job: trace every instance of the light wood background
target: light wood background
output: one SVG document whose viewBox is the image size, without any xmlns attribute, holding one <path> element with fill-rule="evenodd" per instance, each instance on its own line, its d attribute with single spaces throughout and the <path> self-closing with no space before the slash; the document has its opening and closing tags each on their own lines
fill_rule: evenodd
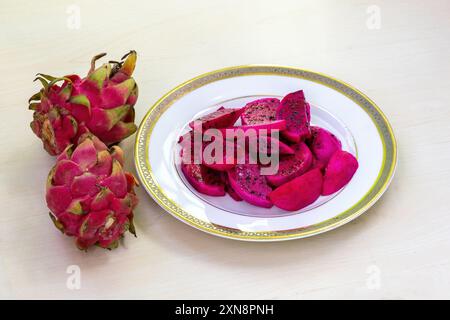
<svg viewBox="0 0 450 320">
<path fill-rule="evenodd" d="M 1 63 L 0 110 L 1 125 L 0 132 L 0 298 L 17 298 L 280 298 L 299 299 L 322 298 L 450 298 L 450 2 L 445 0 L 421 1 L 355 1 L 234 1 L 230 0 L 200 1 L 42 1 L 35 3 L 20 1 L 0 1 L 0 59 Z M 213 237 L 191 228 L 165 213 L 140 189 L 141 204 L 136 211 L 137 239 L 127 235 L 123 247 L 111 252 L 95 249 L 86 253 L 78 251 L 70 238 L 61 235 L 50 222 L 44 199 L 44 182 L 54 160 L 42 150 L 40 142 L 28 128 L 33 113 L 27 110 L 27 100 L 40 86 L 32 81 L 37 72 L 60 75 L 74 72 L 84 74 L 88 69 L 91 56 L 106 51 L 110 59 L 117 59 L 132 48 L 138 51 L 139 59 L 135 76 L 140 86 L 140 97 L 136 106 L 138 122 L 158 98 L 181 82 L 205 72 L 227 66 L 256 63 L 290 65 L 327 73 L 352 84 L 374 99 L 391 121 L 399 143 L 399 161 L 396 176 L 389 190 L 373 208 L 355 221 L 337 230 L 308 239 L 278 243 L 245 243 Z M 81 288 L 73 290 L 67 287 L 67 268 L 72 265 L 80 266 Z M 122 143 L 128 157 L 128 169 L 133 170 L 133 136 Z M 371 28 L 371 13 L 373 9 L 380 8 L 380 29 Z M 79 29 L 72 29 L 71 18 L 80 9 L 81 24 Z"/>
</svg>

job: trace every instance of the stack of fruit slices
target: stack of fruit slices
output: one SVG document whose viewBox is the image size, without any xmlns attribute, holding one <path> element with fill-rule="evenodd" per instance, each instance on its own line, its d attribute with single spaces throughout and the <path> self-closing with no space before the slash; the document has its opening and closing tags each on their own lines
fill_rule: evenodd
<svg viewBox="0 0 450 320">
<path fill-rule="evenodd" d="M 242 108 L 221 108 L 190 123 L 192 130 L 180 137 L 179 142 L 181 146 L 181 170 L 189 183 L 199 192 L 211 196 L 224 196 L 227 192 L 234 201 L 245 201 L 253 205 L 265 208 L 275 206 L 288 211 L 297 211 L 313 203 L 322 195 L 330 195 L 338 191 L 350 182 L 358 167 L 358 163 L 355 157 L 342 149 L 342 145 L 338 138 L 326 129 L 311 125 L 310 105 L 306 100 L 303 90 L 287 94 L 281 101 L 275 98 L 259 99 L 248 103 Z M 206 134 L 202 135 L 201 143 L 193 144 L 196 125 L 203 134 L 209 129 L 216 129 L 223 134 L 236 131 L 247 132 L 252 129 L 260 139 L 259 133 L 268 131 L 269 135 L 258 142 L 266 141 L 268 146 L 273 142 L 278 144 L 279 167 L 276 173 L 268 175 L 262 174 L 263 163 L 249 161 L 248 147 L 236 144 L 236 140 L 224 139 L 224 146 L 233 143 L 236 150 L 242 149 L 245 154 L 244 161 L 230 161 L 228 153 L 221 162 L 210 163 L 201 158 L 200 161 L 194 161 L 193 152 L 201 156 L 212 139 L 205 139 Z M 280 133 L 280 139 L 275 138 L 274 132 Z M 235 125 L 240 117 L 241 121 L 240 127 Z M 236 153 L 230 156 L 236 158 Z"/>
</svg>

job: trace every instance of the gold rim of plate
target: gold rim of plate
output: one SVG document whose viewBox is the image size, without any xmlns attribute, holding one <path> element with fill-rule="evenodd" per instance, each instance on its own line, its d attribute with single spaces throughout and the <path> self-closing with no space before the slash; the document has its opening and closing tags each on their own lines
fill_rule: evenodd
<svg viewBox="0 0 450 320">
<path fill-rule="evenodd" d="M 359 90 L 344 82 L 324 74 L 298 68 L 281 66 L 265 65 L 249 65 L 230 67 L 203 74 L 181 84 L 166 94 L 153 105 L 144 117 L 137 132 L 135 146 L 135 165 L 142 184 L 156 202 L 164 209 L 180 220 L 196 228 L 211 234 L 234 239 L 254 241 L 271 241 L 303 238 L 325 232 L 336 228 L 358 217 L 372 206 L 382 195 L 388 187 L 393 177 L 397 162 L 397 146 L 393 131 L 386 117 L 377 105 Z M 319 223 L 296 229 L 273 231 L 256 231 L 250 232 L 230 228 L 199 219 L 182 208 L 174 201 L 167 197 L 155 179 L 148 157 L 149 147 L 149 142 L 154 126 L 162 114 L 177 100 L 192 91 L 209 83 L 229 78 L 250 75 L 276 75 L 292 77 L 312 81 L 333 89 L 351 99 L 365 111 L 371 118 L 378 130 L 383 147 L 383 159 L 382 166 L 376 180 L 369 191 L 351 207 L 332 218 Z"/>
</svg>

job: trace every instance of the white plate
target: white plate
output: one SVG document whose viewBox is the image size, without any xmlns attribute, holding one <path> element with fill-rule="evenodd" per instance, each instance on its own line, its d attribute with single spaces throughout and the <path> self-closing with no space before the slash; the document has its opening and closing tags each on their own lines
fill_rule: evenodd
<svg viewBox="0 0 450 320">
<path fill-rule="evenodd" d="M 212 234 L 235 239 L 265 241 L 300 238 L 331 230 L 359 216 L 378 200 L 389 184 L 393 176 L 397 159 L 396 144 L 392 129 L 380 109 L 368 98 L 356 89 L 342 82 L 322 74 L 295 68 L 272 66 L 241 66 L 214 71 L 185 82 L 161 98 L 149 111 L 144 118 L 137 133 L 135 156 L 137 171 L 142 184 L 152 197 L 167 211 L 185 223 Z M 249 101 L 265 97 L 280 97 L 302 88 L 311 106 L 312 123 L 329 129 L 343 142 L 343 149 L 357 155 L 359 168 L 350 183 L 338 193 L 327 197 L 320 197 L 315 203 L 297 212 L 287 212 L 275 207 L 268 209 L 255 207 L 244 202 L 237 202 L 228 197 L 210 197 L 196 192 L 185 180 L 175 160 L 178 150 L 177 140 L 191 120 L 220 106 L 231 107 L 240 107 Z"/>
</svg>

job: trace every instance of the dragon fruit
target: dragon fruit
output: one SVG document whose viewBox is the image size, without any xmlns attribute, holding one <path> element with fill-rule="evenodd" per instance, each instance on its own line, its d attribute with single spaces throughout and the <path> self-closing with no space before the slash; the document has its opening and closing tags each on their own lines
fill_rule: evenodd
<svg viewBox="0 0 450 320">
<path fill-rule="evenodd" d="M 229 132 L 235 132 L 241 130 L 244 132 L 246 132 L 250 130 L 255 130 L 256 134 L 262 130 L 266 130 L 267 134 L 273 131 L 274 130 L 285 130 L 286 128 L 286 121 L 284 120 L 274 120 L 276 121 L 259 124 L 250 125 L 236 126 L 224 128 L 219 129 L 222 133 L 224 137 L 226 137 L 226 133 Z"/>
<path fill-rule="evenodd" d="M 268 196 L 272 189 L 267 183 L 266 178 L 260 174 L 260 167 L 256 164 L 238 164 L 232 169 L 228 171 L 228 176 L 230 185 L 240 198 L 249 203 L 260 207 L 271 208 L 273 205 L 268 198 Z"/>
<path fill-rule="evenodd" d="M 225 188 L 226 193 L 228 193 L 232 199 L 239 202 L 243 201 L 243 200 L 234 190 L 231 186 L 229 181 L 227 172 L 222 172 L 221 178 Z"/>
<path fill-rule="evenodd" d="M 283 98 L 277 109 L 276 118 L 282 120 L 286 120 L 286 130 L 282 132 L 283 136 L 287 139 L 293 142 L 298 142 L 310 135 L 310 129 L 309 125 L 310 119 L 310 106 L 305 100 L 304 94 L 302 90 L 296 92 L 290 93 Z"/>
<path fill-rule="evenodd" d="M 326 167 L 324 178 L 322 195 L 329 195 L 335 193 L 349 183 L 358 168 L 358 162 L 356 158 L 351 154 L 347 152 L 342 150 L 337 150 L 331 157 Z"/>
<path fill-rule="evenodd" d="M 237 162 L 236 160 L 236 156 L 239 146 L 230 141 L 223 139 L 222 152 L 222 157 L 219 161 L 215 161 L 215 152 L 211 152 L 212 159 L 208 159 L 208 162 L 204 157 L 205 153 L 205 149 L 213 142 L 207 141 L 201 141 L 199 153 L 201 156 L 201 161 L 203 165 L 214 170 L 221 171 L 226 171 L 234 167 Z M 191 130 L 185 134 L 179 137 L 178 143 L 181 145 L 182 149 L 181 153 L 184 154 L 184 152 L 191 152 L 191 158 L 183 160 L 185 163 L 189 163 L 193 162 L 194 158 L 194 150 L 195 146 L 194 141 L 194 131 Z"/>
<path fill-rule="evenodd" d="M 325 129 L 315 126 L 311 126 L 311 138 L 307 142 L 314 156 L 316 161 L 318 162 L 317 167 L 325 167 L 331 157 L 337 150 L 341 150 L 342 144 L 336 136 Z"/>
<path fill-rule="evenodd" d="M 227 193 L 236 201 L 245 201 L 259 207 L 270 208 L 274 205 L 285 210 L 296 211 L 313 203 L 321 194 L 326 195 L 336 192 L 350 181 L 358 166 L 356 159 L 350 154 L 343 152 L 341 143 L 337 137 L 325 129 L 315 126 L 310 126 L 311 112 L 309 103 L 305 101 L 304 92 L 301 90 L 287 94 L 281 101 L 275 98 L 266 98 L 253 101 L 240 109 L 226 109 L 222 107 L 216 111 L 198 119 L 202 124 L 203 131 L 200 140 L 209 135 L 198 147 L 197 155 L 201 155 L 200 164 L 192 164 L 194 157 L 194 130 L 187 133 L 178 139 L 182 148 L 181 155 L 181 168 L 189 183 L 199 192 L 215 196 L 222 196 Z M 272 164 L 274 152 L 271 147 L 272 143 L 278 144 L 279 168 L 275 175 L 263 174 L 262 169 L 269 168 L 267 160 Z M 217 145 L 216 140 L 223 138 L 223 156 L 219 160 L 215 159 Z M 238 126 L 234 125 L 237 119 L 240 114 L 242 125 Z M 209 156 L 214 157 L 212 163 L 203 159 Z M 273 134 L 281 131 L 281 140 Z M 235 152 L 230 155 L 230 145 Z M 264 151 L 272 157 L 267 159 Z M 214 133 L 206 129 L 217 129 Z M 194 129 L 194 121 L 190 125 Z"/>
<path fill-rule="evenodd" d="M 314 169 L 284 184 L 277 188 L 268 195 L 274 205 L 282 209 L 290 211 L 297 211 L 315 202 L 320 195 L 321 195 L 323 178 L 320 169 Z"/>
<path fill-rule="evenodd" d="M 46 196 L 47 205 L 51 211 L 50 215 L 56 227 L 69 236 L 75 237 L 77 246 L 84 250 L 93 245 L 109 249 L 117 247 L 119 240 L 127 230 L 135 234 L 133 223 L 133 210 L 139 202 L 133 189 L 138 182 L 132 174 L 123 170 L 123 152 L 118 146 L 114 146 L 110 149 L 101 141 L 91 134 L 84 134 L 81 138 L 77 147 L 70 145 L 58 156 L 56 165 L 52 168 L 47 179 Z"/>
<path fill-rule="evenodd" d="M 265 98 L 250 102 L 244 107 L 244 111 L 241 115 L 241 121 L 243 125 L 250 125 L 261 124 L 269 122 L 272 122 L 276 120 L 276 110 L 280 103 L 280 100 L 275 98 Z"/>
<path fill-rule="evenodd" d="M 183 174 L 191 185 L 200 193 L 212 196 L 225 196 L 225 188 L 219 172 L 213 170 L 201 164 L 187 163 L 181 163 L 181 169 Z"/>
<path fill-rule="evenodd" d="M 108 146 L 119 142 L 136 131 L 134 106 L 138 95 L 138 88 L 134 80 L 131 76 L 134 70 L 137 56 L 135 50 L 123 57 L 124 61 L 106 63 L 95 70 L 95 62 L 106 54 L 99 54 L 92 59 L 91 66 L 87 76 L 82 79 L 76 75 L 70 75 L 58 78 L 40 73 L 36 79 L 42 83 L 43 87 L 40 91 L 31 97 L 29 108 L 34 111 L 33 120 L 30 125 L 33 131 L 43 142 L 44 148 L 52 155 L 58 155 L 69 145 L 77 142 L 82 134 L 89 132 L 94 134 Z"/>
<path fill-rule="evenodd" d="M 194 122 L 197 121 L 201 122 L 203 131 L 212 128 L 222 128 L 232 126 L 239 118 L 244 109 L 240 108 L 227 108 L 221 107 L 214 112 L 210 113 L 189 123 L 190 128 L 194 128 Z"/>
<path fill-rule="evenodd" d="M 296 154 L 280 157 L 278 173 L 274 175 L 268 175 L 266 178 L 269 183 L 274 186 L 279 186 L 306 172 L 306 171 L 310 169 L 313 159 L 311 152 L 305 143 L 301 142 L 293 147 Z"/>
</svg>

